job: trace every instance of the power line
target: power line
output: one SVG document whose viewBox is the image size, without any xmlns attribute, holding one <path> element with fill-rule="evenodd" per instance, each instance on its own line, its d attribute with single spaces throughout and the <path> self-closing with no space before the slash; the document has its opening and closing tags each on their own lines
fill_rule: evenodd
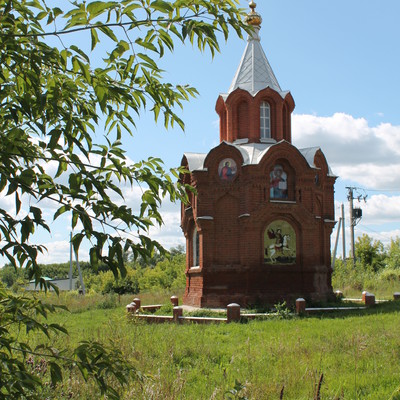
<svg viewBox="0 0 400 400">
<path fill-rule="evenodd" d="M 377 231 L 370 228 L 365 225 L 361 224 L 360 227 L 362 227 L 364 230 L 372 232 L 377 235 L 384 239 L 393 239 L 393 236 L 391 234 L 387 233 L 387 234 L 380 232 Z"/>
<path fill-rule="evenodd" d="M 399 192 L 400 194 L 400 188 L 398 189 L 372 189 L 356 187 L 353 189 L 360 190 L 366 192 L 378 192 L 382 193 L 389 192 Z"/>
</svg>

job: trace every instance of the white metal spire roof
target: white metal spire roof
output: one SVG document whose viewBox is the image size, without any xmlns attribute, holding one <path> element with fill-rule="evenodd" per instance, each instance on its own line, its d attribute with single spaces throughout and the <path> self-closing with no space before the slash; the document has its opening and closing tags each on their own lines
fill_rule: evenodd
<svg viewBox="0 0 400 400">
<path fill-rule="evenodd" d="M 248 42 L 237 71 L 229 89 L 227 94 L 229 94 L 238 88 L 248 91 L 253 97 L 261 90 L 269 87 L 279 93 L 284 98 L 289 91 L 282 91 L 260 43 L 259 27 L 255 25 L 254 31 L 248 38 Z"/>
</svg>

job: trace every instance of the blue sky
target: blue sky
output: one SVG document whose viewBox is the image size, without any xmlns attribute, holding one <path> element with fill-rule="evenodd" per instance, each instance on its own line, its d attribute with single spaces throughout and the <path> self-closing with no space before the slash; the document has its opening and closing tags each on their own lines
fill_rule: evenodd
<svg viewBox="0 0 400 400">
<path fill-rule="evenodd" d="M 393 237 L 400 236 L 400 55 L 399 47 L 400 35 L 400 2 L 396 0 L 289 0 L 283 1 L 257 0 L 257 10 L 262 16 L 261 43 L 282 89 L 291 91 L 296 104 L 292 119 L 293 144 L 299 147 L 321 146 L 334 173 L 339 176 L 335 187 L 338 219 L 341 202 L 348 211 L 345 186 L 358 186 L 360 194 L 368 194 L 367 202 L 358 204 L 363 210 L 363 219 L 356 228 L 356 235 L 367 234 L 386 243 Z M 200 54 L 189 46 L 178 46 L 173 54 L 166 57 L 160 62 L 166 71 L 165 78 L 171 82 L 182 84 L 189 83 L 199 89 L 200 95 L 185 106 L 182 116 L 186 124 L 185 133 L 178 128 L 165 131 L 162 123 L 155 125 L 151 114 L 142 113 L 133 138 L 126 138 L 125 144 L 129 157 L 136 161 L 151 156 L 162 157 L 167 167 L 178 166 L 184 152 L 207 152 L 219 143 L 218 117 L 214 108 L 219 94 L 227 91 L 234 76 L 247 42 L 232 35 L 227 43 L 221 43 L 221 52 L 212 59 L 209 53 Z M 167 247 L 184 244 L 184 238 L 179 226 L 179 206 L 165 203 L 163 207 L 165 227 L 151 230 L 151 235 Z M 68 260 L 68 233 L 65 229 L 65 219 L 53 224 L 52 237 L 40 236 L 51 251 L 40 258 L 41 262 L 63 262 Z M 138 189 L 126 191 L 126 203 L 131 206 L 137 204 Z M 83 246 L 79 259 L 88 259 L 87 250 Z M 248 2 L 242 0 L 241 5 L 247 7 Z M 337 235 L 333 232 L 332 243 Z M 50 208 L 47 215 L 53 215 Z"/>
<path fill-rule="evenodd" d="M 355 206 L 363 209 L 363 218 L 356 228 L 356 235 L 366 234 L 387 244 L 391 237 L 400 236 L 400 96 L 400 53 L 398 46 L 400 35 L 400 2 L 395 0 L 373 1 L 311 1 L 291 0 L 283 2 L 259 0 L 256 9 L 262 16 L 261 43 L 282 89 L 291 91 L 296 103 L 292 119 L 294 144 L 299 147 L 321 146 L 335 174 L 339 176 L 335 186 L 337 207 L 336 218 L 340 216 L 340 204 L 345 203 L 347 228 L 349 224 L 346 186 L 357 187 L 356 195 L 368 195 L 367 202 L 355 202 Z M 245 47 L 245 42 L 232 37 L 213 61 L 209 56 L 191 52 L 191 48 L 179 49 L 167 63 L 170 79 L 191 83 L 200 90 L 199 98 L 187 105 L 183 114 L 186 124 L 186 131 L 183 135 L 178 131 L 163 133 L 161 129 L 155 133 L 158 141 L 150 143 L 142 131 L 137 133 L 136 144 L 140 143 L 137 153 L 158 154 L 170 165 L 179 160 L 184 151 L 207 152 L 218 143 L 218 120 L 214 107 L 218 95 L 228 90 Z M 166 226 L 164 230 L 174 237 L 171 226 Z M 160 231 L 159 238 L 169 244 Z M 333 232 L 332 243 L 337 235 Z"/>
</svg>

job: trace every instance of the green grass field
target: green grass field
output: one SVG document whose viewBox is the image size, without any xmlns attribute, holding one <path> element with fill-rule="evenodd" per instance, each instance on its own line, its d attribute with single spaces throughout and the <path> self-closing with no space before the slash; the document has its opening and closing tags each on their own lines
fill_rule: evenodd
<svg viewBox="0 0 400 400">
<path fill-rule="evenodd" d="M 389 399 L 400 386 L 400 302 L 390 302 L 378 305 L 364 313 L 327 315 L 280 320 L 254 321 L 242 324 L 200 325 L 155 325 L 129 320 L 126 315 L 125 306 L 131 299 L 123 296 L 119 305 L 112 309 L 91 307 L 89 299 L 81 299 L 83 310 L 70 297 L 67 301 L 74 305 L 71 312 L 61 311 L 51 317 L 52 322 L 58 322 L 68 327 L 69 335 L 67 339 L 63 336 L 54 339 L 54 345 L 75 346 L 79 341 L 91 339 L 113 344 L 120 349 L 144 377 L 132 381 L 128 388 L 123 389 L 123 399 L 278 399 Z M 52 392 L 55 398 L 95 399 L 99 398 L 94 385 L 83 383 L 79 375 L 71 370 L 63 386 Z M 111 304 L 106 298 L 104 305 Z"/>
</svg>

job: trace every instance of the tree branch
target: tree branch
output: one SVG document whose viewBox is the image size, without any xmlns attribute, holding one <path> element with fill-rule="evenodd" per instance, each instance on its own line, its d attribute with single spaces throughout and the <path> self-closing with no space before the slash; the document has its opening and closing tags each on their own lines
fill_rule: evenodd
<svg viewBox="0 0 400 400">
<path fill-rule="evenodd" d="M 33 38 L 38 37 L 55 36 L 64 35 L 79 32 L 85 31 L 93 29 L 107 27 L 111 28 L 114 27 L 118 27 L 122 28 L 126 26 L 131 26 L 138 27 L 142 25 L 150 24 L 154 23 L 158 25 L 161 23 L 179 23 L 184 20 L 189 20 L 193 19 L 198 18 L 206 14 L 206 11 L 202 11 L 194 14 L 190 16 L 180 17 L 176 19 L 150 19 L 144 20 L 137 22 L 132 21 L 128 22 L 121 22 L 98 24 L 90 25 L 77 28 L 70 29 L 50 32 L 34 33 L 18 34 L 8 34 L 0 33 L 0 37 L 28 38 L 31 37 Z"/>
</svg>

